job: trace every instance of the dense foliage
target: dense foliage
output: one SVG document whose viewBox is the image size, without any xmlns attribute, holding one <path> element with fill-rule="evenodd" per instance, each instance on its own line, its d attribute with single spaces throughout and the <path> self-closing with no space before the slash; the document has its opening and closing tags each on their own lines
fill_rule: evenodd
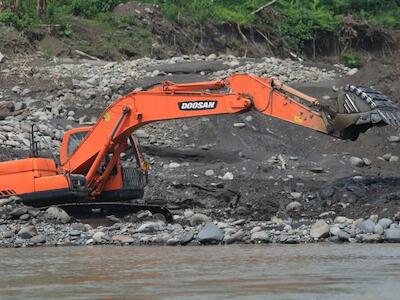
<svg viewBox="0 0 400 300">
<path fill-rule="evenodd" d="M 282 37 L 287 41 L 288 47 L 294 51 L 301 51 L 305 44 L 313 40 L 319 35 L 323 34 L 337 38 L 344 18 L 350 15 L 356 20 L 365 21 L 371 24 L 400 29 L 400 0 L 387 0 L 383 1 L 371 0 L 278 0 L 268 8 L 277 13 L 279 17 L 269 17 L 266 13 L 252 14 L 253 11 L 269 2 L 269 0 L 145 0 L 141 2 L 158 3 L 166 17 L 177 22 L 188 19 L 195 23 L 209 22 L 237 24 L 244 27 L 251 26 L 267 29 L 277 35 Z M 115 6 L 129 0 L 50 0 L 45 14 L 39 17 L 36 14 L 35 1 L 21 0 L 21 4 L 18 10 L 9 9 L 8 6 L 12 0 L 3 0 L 4 8 L 0 15 L 0 23 L 12 25 L 21 30 L 27 29 L 32 25 L 45 22 L 61 24 L 61 33 L 66 36 L 70 35 L 68 19 L 74 16 L 84 18 L 103 18 L 113 10 Z"/>
</svg>

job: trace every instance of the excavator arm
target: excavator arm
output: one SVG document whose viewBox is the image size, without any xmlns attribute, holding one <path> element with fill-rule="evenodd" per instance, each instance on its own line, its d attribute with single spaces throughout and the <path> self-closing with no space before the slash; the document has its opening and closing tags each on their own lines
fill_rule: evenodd
<svg viewBox="0 0 400 300">
<path fill-rule="evenodd" d="M 166 81 L 148 90 L 130 93 L 114 101 L 103 113 L 96 124 L 90 128 L 84 139 L 62 164 L 61 168 L 63 172 L 84 175 L 91 190 L 98 195 L 118 159 L 110 159 L 102 174 L 98 175 L 98 170 L 107 155 L 111 152 L 116 158 L 126 148 L 126 144 L 132 133 L 139 127 L 152 122 L 167 120 L 214 115 L 242 113 L 254 109 L 265 115 L 274 117 L 333 136 L 346 139 L 355 139 L 362 132 L 373 126 L 379 126 L 387 124 L 400 125 L 400 114 L 393 104 L 387 99 L 381 99 L 374 102 L 373 96 L 380 95 L 376 92 L 363 95 L 353 88 L 342 95 L 338 102 L 338 109 L 334 110 L 316 99 L 289 87 L 271 78 L 261 78 L 245 74 L 236 74 L 222 80 L 183 84 L 178 84 Z"/>
</svg>

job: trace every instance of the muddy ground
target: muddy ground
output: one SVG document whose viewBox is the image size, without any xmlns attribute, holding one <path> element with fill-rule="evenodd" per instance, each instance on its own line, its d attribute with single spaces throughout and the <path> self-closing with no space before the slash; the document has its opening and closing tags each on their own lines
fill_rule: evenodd
<svg viewBox="0 0 400 300">
<path fill-rule="evenodd" d="M 150 143 L 148 138 L 141 138 L 144 154 L 153 162 L 145 197 L 140 202 L 165 205 L 172 210 L 192 209 L 202 211 L 215 216 L 267 220 L 276 215 L 285 218 L 317 218 L 322 214 L 339 215 L 354 218 L 377 214 L 381 217 L 394 217 L 399 209 L 400 198 L 399 169 L 400 162 L 386 160 L 381 157 L 391 152 L 392 156 L 400 156 L 399 143 L 390 143 L 387 138 L 400 135 L 399 128 L 386 127 L 372 129 L 354 142 L 340 140 L 271 118 L 267 118 L 253 111 L 241 115 L 221 116 L 196 119 L 170 121 L 144 127 L 145 132 L 160 138 L 160 142 Z M 372 62 L 352 76 L 343 76 L 327 81 L 309 83 L 290 82 L 291 86 L 320 99 L 336 96 L 332 86 L 339 87 L 347 83 L 363 84 L 376 87 L 391 97 L 395 102 L 400 103 L 400 80 L 398 64 L 386 65 L 376 62 Z M 160 75 L 129 80 L 120 87 L 121 93 L 158 82 L 166 79 L 179 82 L 206 80 L 212 73 L 225 68 L 218 62 L 194 62 L 157 65 Z M 64 89 L 72 86 L 71 79 L 60 79 L 59 82 L 40 79 L 16 72 L 0 73 L 0 84 L 3 90 L 9 90 L 18 84 L 39 95 L 44 91 L 48 94 L 57 94 L 61 84 Z M 77 117 L 84 114 L 90 117 L 97 116 L 106 106 L 104 102 L 94 102 L 90 109 L 74 107 Z M 25 156 L 27 151 L 2 148 L 1 155 L 2 160 Z M 371 160 L 371 166 L 353 167 L 348 159 L 353 156 Z M 35 67 L 50 63 L 33 58 L 27 61 L 35 74 Z M 300 202 L 302 207 L 294 211 L 287 211 L 286 206 L 294 200 Z M 224 180 L 223 176 L 229 171 L 233 174 L 233 180 Z M 235 127 L 234 123 L 244 123 L 245 127 Z M 209 176 L 204 174 L 211 169 L 215 175 Z M 9 60 L 6 65 L 10 67 L 14 63 Z M 317 66 L 331 69 L 335 66 Z M 73 124 L 60 122 L 59 126 Z M 164 140 L 175 141 L 165 145 Z M 172 169 L 171 162 L 177 163 Z"/>
</svg>

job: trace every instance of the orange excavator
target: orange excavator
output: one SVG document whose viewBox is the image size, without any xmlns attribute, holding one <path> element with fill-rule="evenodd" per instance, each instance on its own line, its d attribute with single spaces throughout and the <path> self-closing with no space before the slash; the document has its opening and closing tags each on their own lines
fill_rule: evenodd
<svg viewBox="0 0 400 300">
<path fill-rule="evenodd" d="M 29 158 L 0 162 L 0 198 L 18 196 L 26 204 L 34 205 L 76 203 L 125 203 L 142 197 L 147 181 L 148 164 L 144 160 L 141 154 L 139 145 L 134 135 L 135 129 L 152 122 L 166 120 L 226 114 L 237 114 L 252 110 L 333 136 L 343 139 L 357 140 L 358 135 L 375 126 L 393 125 L 400 126 L 400 112 L 386 96 L 370 88 L 351 85 L 346 86 L 339 94 L 336 108 L 331 107 L 280 82 L 271 78 L 262 78 L 245 74 L 236 74 L 221 80 L 181 84 L 165 81 L 144 91 L 132 92 L 114 101 L 104 112 L 94 126 L 71 129 L 65 133 L 61 146 L 59 161 L 39 156 L 38 145 L 32 132 L 31 151 Z M 122 164 L 121 156 L 131 156 L 132 165 Z"/>
</svg>

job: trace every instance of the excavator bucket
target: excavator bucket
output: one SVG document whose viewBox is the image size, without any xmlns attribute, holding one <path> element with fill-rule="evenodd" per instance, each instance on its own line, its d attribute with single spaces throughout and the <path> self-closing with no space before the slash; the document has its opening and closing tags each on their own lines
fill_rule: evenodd
<svg viewBox="0 0 400 300">
<path fill-rule="evenodd" d="M 380 92 L 368 87 L 352 85 L 347 85 L 343 90 L 339 92 L 337 103 L 337 113 L 334 119 L 334 131 L 339 137 L 345 139 L 356 140 L 360 134 L 372 127 L 379 126 L 391 125 L 400 127 L 400 111 L 392 101 L 386 96 Z"/>
</svg>

